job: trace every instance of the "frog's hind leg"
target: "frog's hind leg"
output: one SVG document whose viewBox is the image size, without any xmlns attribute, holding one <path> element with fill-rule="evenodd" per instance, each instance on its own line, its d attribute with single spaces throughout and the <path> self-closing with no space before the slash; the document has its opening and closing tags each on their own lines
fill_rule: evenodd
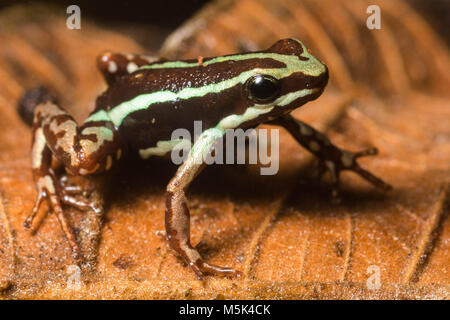
<svg viewBox="0 0 450 320">
<path fill-rule="evenodd" d="M 107 51 L 103 53 L 97 57 L 97 66 L 100 71 L 105 79 L 109 86 L 114 82 L 121 76 L 131 73 L 135 71 L 140 67 L 154 62 L 158 60 L 157 58 L 145 55 L 115 53 Z"/>
<path fill-rule="evenodd" d="M 112 123 L 106 119 L 87 123 L 80 127 L 66 111 L 57 105 L 55 101 L 43 88 L 28 91 L 19 104 L 19 114 L 24 115 L 32 111 L 34 115 L 32 127 L 33 131 L 32 154 L 32 171 L 38 194 L 37 199 L 30 215 L 23 224 L 30 228 L 43 200 L 47 200 L 52 210 L 56 215 L 75 255 L 79 257 L 80 251 L 77 245 L 72 231 L 62 209 L 61 204 L 65 203 L 81 209 L 95 208 L 88 203 L 73 198 L 57 178 L 51 166 L 52 156 L 58 159 L 71 174 L 84 175 L 108 170 L 112 166 L 113 160 L 119 158 L 121 151 L 117 134 Z"/>
<path fill-rule="evenodd" d="M 324 135 L 305 123 L 292 117 L 289 113 L 271 122 L 273 124 L 279 125 L 287 129 L 290 133 L 297 141 L 301 145 L 315 155 L 319 160 L 319 166 L 318 170 L 319 176 L 328 171 L 331 175 L 333 187 L 332 194 L 334 198 L 338 198 L 338 191 L 339 175 L 342 170 L 346 170 L 353 171 L 377 187 L 386 191 L 393 188 L 388 184 L 368 171 L 364 169 L 357 163 L 357 159 L 364 156 L 376 155 L 378 152 L 376 148 L 372 148 L 359 152 L 353 152 L 341 149 L 332 144 L 330 140 Z"/>
<path fill-rule="evenodd" d="M 197 174 L 205 167 L 204 156 L 212 147 L 217 138 L 224 134 L 217 129 L 209 129 L 204 132 L 195 143 L 187 159 L 178 169 L 176 174 L 169 183 L 167 187 L 165 220 L 166 232 L 170 247 L 185 261 L 196 274 L 199 279 L 205 274 L 232 276 L 241 276 L 240 272 L 233 269 L 211 265 L 205 262 L 195 248 L 191 245 L 190 238 L 190 215 L 185 194 L 185 191 Z"/>
</svg>

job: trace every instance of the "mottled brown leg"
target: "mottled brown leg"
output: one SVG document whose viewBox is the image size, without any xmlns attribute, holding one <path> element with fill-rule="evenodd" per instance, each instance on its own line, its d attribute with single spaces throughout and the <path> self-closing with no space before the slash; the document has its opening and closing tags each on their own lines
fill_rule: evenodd
<svg viewBox="0 0 450 320">
<path fill-rule="evenodd" d="M 97 61 L 97 66 L 104 78 L 106 82 L 110 85 L 117 80 L 120 76 L 125 75 L 131 73 L 135 71 L 140 67 L 154 62 L 158 60 L 157 58 L 145 55 L 129 54 L 114 53 L 108 51 L 98 56 Z"/>
<path fill-rule="evenodd" d="M 191 245 L 190 238 L 190 215 L 185 194 L 186 189 L 198 173 L 202 170 L 205 165 L 203 161 L 203 155 L 210 150 L 215 140 L 224 133 L 221 132 L 210 135 L 206 130 L 199 138 L 193 147 L 189 156 L 185 162 L 179 168 L 176 174 L 169 183 L 167 187 L 165 220 L 166 232 L 170 247 L 188 264 L 200 280 L 204 274 L 220 275 L 223 276 L 241 276 L 241 272 L 228 268 L 211 265 L 205 262 L 195 248 Z"/>
<path fill-rule="evenodd" d="M 47 200 L 52 210 L 55 214 L 60 224 L 64 234 L 70 244 L 75 259 L 79 259 L 81 255 L 81 251 L 75 239 L 75 236 L 63 211 L 60 200 L 60 187 L 51 166 L 51 159 L 52 155 L 50 150 L 43 142 L 45 138 L 41 128 L 35 128 L 34 134 L 32 154 L 33 162 L 33 177 L 35 181 L 38 195 L 34 206 L 31 213 L 25 220 L 24 225 L 27 228 L 32 228 L 34 219 L 38 212 L 40 206 L 43 200 Z"/>
<path fill-rule="evenodd" d="M 98 214 L 100 209 L 93 204 L 86 201 L 72 196 L 76 189 L 62 185 L 51 168 L 52 156 L 56 157 L 64 166 L 66 170 L 76 175 L 85 175 L 110 169 L 114 161 L 120 157 L 121 151 L 119 142 L 113 124 L 107 121 L 99 121 L 87 123 L 80 127 L 68 113 L 47 96 L 45 91 L 32 91 L 28 94 L 34 99 L 27 99 L 26 95 L 23 100 L 38 103 L 34 110 L 32 154 L 32 164 L 33 176 L 37 189 L 37 199 L 31 213 L 24 223 L 25 227 L 31 227 L 35 217 L 43 200 L 47 200 L 56 216 L 77 258 L 81 255 L 73 233 L 61 207 L 62 203 L 70 205 L 83 210 L 93 209 Z"/>
<path fill-rule="evenodd" d="M 391 186 L 365 169 L 361 168 L 357 162 L 357 159 L 364 156 L 376 155 L 378 152 L 376 148 L 372 148 L 356 153 L 349 151 L 340 149 L 331 143 L 329 139 L 324 135 L 305 123 L 292 117 L 289 113 L 271 122 L 273 124 L 279 125 L 287 129 L 296 140 L 300 144 L 316 156 L 319 160 L 319 171 L 320 175 L 327 171 L 330 173 L 332 180 L 332 196 L 337 199 L 338 193 L 339 175 L 342 170 L 354 171 L 362 177 L 377 187 L 386 191 L 392 189 Z"/>
</svg>

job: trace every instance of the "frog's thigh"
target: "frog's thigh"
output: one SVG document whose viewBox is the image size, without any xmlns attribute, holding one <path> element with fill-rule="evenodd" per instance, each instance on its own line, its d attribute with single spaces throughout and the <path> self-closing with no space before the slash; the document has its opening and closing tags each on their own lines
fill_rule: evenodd
<svg viewBox="0 0 450 320">
<path fill-rule="evenodd" d="M 140 67 L 157 61 L 157 58 L 145 55 L 129 54 L 115 53 L 108 51 L 103 53 L 97 57 L 97 66 L 100 71 L 108 84 L 112 84 L 117 78 L 123 75 L 131 73 L 135 71 Z"/>
<path fill-rule="evenodd" d="M 45 139 L 45 143 L 49 148 L 57 159 L 63 163 L 65 168 L 73 174 L 85 175 L 110 169 L 114 160 L 120 158 L 121 151 L 119 139 L 113 123 L 107 120 L 92 122 L 87 122 L 83 126 L 79 127 L 73 117 L 62 108 L 53 102 L 46 102 L 37 106 L 35 110 L 34 127 L 38 132 L 41 128 Z M 34 161 L 39 161 L 39 152 L 33 155 Z M 33 149 L 39 143 L 44 143 L 36 139 L 33 145 Z"/>
</svg>

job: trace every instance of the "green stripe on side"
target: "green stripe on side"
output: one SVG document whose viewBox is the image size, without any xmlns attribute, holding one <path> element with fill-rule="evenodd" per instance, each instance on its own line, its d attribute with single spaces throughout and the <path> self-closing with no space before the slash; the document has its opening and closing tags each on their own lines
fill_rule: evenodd
<svg viewBox="0 0 450 320">
<path fill-rule="evenodd" d="M 254 105 L 246 109 L 246 110 L 243 114 L 239 115 L 236 114 L 230 115 L 221 120 L 215 127 L 204 131 L 214 133 L 218 132 L 223 133 L 228 129 L 233 129 L 238 127 L 243 123 L 254 119 L 263 114 L 270 112 L 274 107 L 266 107 L 264 108 L 260 105 Z M 152 156 L 161 156 L 166 154 L 174 148 L 183 148 L 191 142 L 179 139 L 178 139 L 176 140 L 157 141 L 156 147 L 152 147 L 144 149 L 140 149 L 139 152 L 141 158 L 146 159 Z M 289 93 L 279 98 L 275 101 L 276 105 L 283 106 L 287 105 L 296 100 L 316 92 L 321 89 L 302 89 L 304 90 Z"/>
</svg>

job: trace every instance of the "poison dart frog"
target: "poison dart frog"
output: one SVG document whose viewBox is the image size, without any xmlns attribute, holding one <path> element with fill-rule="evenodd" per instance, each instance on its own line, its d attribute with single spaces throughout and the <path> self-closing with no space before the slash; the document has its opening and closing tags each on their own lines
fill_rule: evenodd
<svg viewBox="0 0 450 320">
<path fill-rule="evenodd" d="M 73 232 L 64 214 L 63 204 L 75 207 L 81 210 L 91 209 L 98 212 L 102 210 L 82 196 L 74 197 L 74 189 L 56 176 L 51 166 L 52 156 L 61 162 L 70 175 L 89 175 L 107 171 L 120 160 L 123 152 L 137 152 L 142 158 L 169 153 L 175 144 L 171 142 L 171 133 L 178 128 L 193 130 L 194 121 L 201 120 L 203 130 L 185 161 L 181 164 L 166 189 L 165 228 L 169 245 L 195 273 L 199 279 L 204 275 L 241 276 L 240 272 L 230 268 L 211 265 L 204 260 L 190 241 L 190 216 L 185 191 L 205 165 L 203 154 L 212 149 L 216 140 L 221 138 L 228 129 L 253 128 L 263 123 L 275 124 L 285 128 L 299 143 L 318 158 L 320 173 L 329 172 L 336 187 L 338 182 L 340 170 L 351 170 L 381 189 L 388 190 L 391 186 L 358 165 L 357 158 L 377 154 L 377 149 L 372 148 L 356 153 L 340 149 L 331 143 L 329 139 L 309 125 L 293 117 L 289 112 L 322 95 L 329 78 L 327 67 L 310 53 L 303 43 L 295 39 L 285 39 L 277 42 L 267 50 L 191 60 L 176 61 L 156 60 L 147 56 L 106 52 L 98 57 L 97 64 L 109 87 L 96 99 L 96 107 L 82 125 L 78 125 L 72 116 L 62 108 L 48 92 L 42 88 L 28 91 L 19 104 L 19 114 L 32 126 L 33 138 L 31 155 L 32 171 L 37 190 L 37 200 L 24 225 L 30 227 L 43 200 L 48 202 L 59 222 L 75 256 L 80 256 L 80 251 Z"/>
</svg>

